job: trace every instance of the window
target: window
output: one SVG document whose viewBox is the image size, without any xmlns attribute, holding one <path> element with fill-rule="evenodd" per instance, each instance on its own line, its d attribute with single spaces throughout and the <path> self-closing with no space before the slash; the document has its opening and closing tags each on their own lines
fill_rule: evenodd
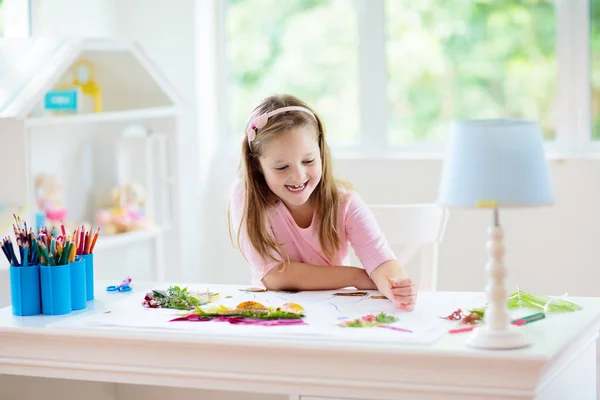
<svg viewBox="0 0 600 400">
<path fill-rule="evenodd" d="M 228 76 L 227 80 L 230 130 L 238 138 L 243 130 L 249 114 L 260 100 L 272 94 L 285 93 L 294 94 L 314 108 L 322 118 L 330 141 L 335 142 L 352 143 L 358 141 L 357 60 L 357 23 L 353 3 L 347 0 L 229 0 L 226 5 L 225 29 Z"/>
<path fill-rule="evenodd" d="M 553 110 L 556 82 L 554 6 L 549 2 L 540 0 L 482 1 L 445 1 L 441 0 L 411 1 L 386 0 L 385 19 L 387 30 L 386 52 L 389 78 L 388 95 L 390 104 L 389 125 L 392 143 L 404 144 L 416 141 L 441 142 L 448 132 L 448 122 L 454 119 L 505 118 L 539 118 L 546 139 L 554 138 Z"/>
<path fill-rule="evenodd" d="M 600 140 L 600 0 L 591 0 L 591 36 L 590 40 L 591 46 L 591 80 L 592 86 L 591 90 L 592 98 L 592 134 L 594 140 Z"/>
<path fill-rule="evenodd" d="M 332 144 L 359 148 L 361 152 L 406 149 L 440 149 L 447 138 L 450 122 L 459 119 L 497 118 L 539 119 L 544 137 L 552 150 L 588 149 L 592 138 L 600 140 L 600 0 L 510 0 L 502 1 L 480 0 L 353 0 L 228 0 L 224 9 L 227 98 L 225 102 L 231 131 L 238 137 L 254 104 L 271 93 L 290 92 L 307 101 L 323 116 Z M 591 72 L 591 89 L 587 78 Z M 591 90 L 591 103 L 586 95 Z"/>
</svg>

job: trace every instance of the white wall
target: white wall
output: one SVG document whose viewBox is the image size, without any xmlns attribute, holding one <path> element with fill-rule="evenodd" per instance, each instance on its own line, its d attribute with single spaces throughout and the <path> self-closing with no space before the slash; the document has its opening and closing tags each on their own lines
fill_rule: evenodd
<svg viewBox="0 0 600 400">
<path fill-rule="evenodd" d="M 32 36 L 53 36 L 57 37 L 70 36 L 108 37 L 116 30 L 117 19 L 113 18 L 117 10 L 117 0 L 55 0 L 51 1 L 37 0 L 31 0 Z"/>
<path fill-rule="evenodd" d="M 549 161 L 557 203 L 551 207 L 500 211 L 500 220 L 505 229 L 506 263 L 509 275 L 507 279 L 510 290 L 518 284 L 521 289 L 537 293 L 560 294 L 567 292 L 571 295 L 584 296 L 599 296 L 598 250 L 600 242 L 600 184 L 600 159 L 577 159 L 565 160 L 553 159 Z M 349 178 L 367 203 L 383 203 L 402 204 L 436 201 L 441 159 L 404 158 L 383 160 L 365 159 L 335 159 L 334 170 L 337 175 Z M 488 225 L 492 216 L 487 210 L 451 210 L 447 233 L 440 252 L 439 290 L 484 290 L 486 279 L 484 268 L 487 258 L 485 245 Z M 207 252 L 206 265 L 210 268 L 203 277 L 207 280 L 222 283 L 248 283 L 250 275 L 242 257 L 232 249 L 228 237 L 225 207 L 229 182 L 235 178 L 238 157 L 231 155 L 218 160 L 213 166 L 215 173 L 209 186 L 212 194 L 206 205 L 208 214 L 213 218 L 208 223 L 212 240 Z"/>
</svg>

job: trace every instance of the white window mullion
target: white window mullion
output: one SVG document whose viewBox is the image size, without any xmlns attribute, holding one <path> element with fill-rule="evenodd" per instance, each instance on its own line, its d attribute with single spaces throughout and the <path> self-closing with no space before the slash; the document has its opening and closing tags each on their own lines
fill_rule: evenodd
<svg viewBox="0 0 600 400">
<path fill-rule="evenodd" d="M 388 144 L 388 121 L 387 76 L 385 48 L 385 9 L 384 0 L 355 0 L 358 20 L 358 59 L 359 83 L 360 137 L 361 147 L 367 152 L 373 152 L 385 148 Z"/>
<path fill-rule="evenodd" d="M 582 153 L 589 150 L 591 142 L 591 103 L 590 52 L 590 5 L 589 0 L 556 0 L 556 37 L 557 71 L 556 146 L 558 151 L 570 153 Z"/>
<path fill-rule="evenodd" d="M 201 173 L 203 177 L 209 172 L 210 157 L 215 149 L 225 141 L 227 130 L 222 127 L 229 127 L 223 106 L 227 99 L 227 87 L 225 75 L 226 62 L 224 57 L 225 41 L 224 26 L 223 28 L 224 3 L 219 0 L 207 0 L 196 3 L 196 18 L 197 72 L 196 85 L 198 96 L 197 113 L 199 124 L 198 130 L 201 156 L 199 160 Z M 222 131 L 224 135 L 217 135 L 213 133 Z"/>
</svg>

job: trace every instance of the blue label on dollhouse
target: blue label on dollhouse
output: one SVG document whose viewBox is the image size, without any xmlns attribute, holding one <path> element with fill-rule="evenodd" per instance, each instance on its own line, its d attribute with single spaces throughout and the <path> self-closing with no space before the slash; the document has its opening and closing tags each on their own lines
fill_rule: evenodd
<svg viewBox="0 0 600 400">
<path fill-rule="evenodd" d="M 66 111 L 77 112 L 77 90 L 73 89 L 68 89 L 66 90 L 55 90 L 47 92 L 44 99 L 44 109 L 54 111 Z"/>
</svg>

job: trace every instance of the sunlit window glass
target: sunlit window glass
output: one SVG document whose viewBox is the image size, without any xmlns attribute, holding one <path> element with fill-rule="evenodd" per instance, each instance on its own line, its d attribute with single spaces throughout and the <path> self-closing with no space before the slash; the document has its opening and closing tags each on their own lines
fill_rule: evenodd
<svg viewBox="0 0 600 400">
<path fill-rule="evenodd" d="M 275 93 L 288 93 L 297 96 L 316 110 L 322 118 L 330 141 L 340 143 L 352 143 L 358 141 L 358 103 L 357 20 L 353 1 L 342 0 L 228 0 L 226 7 L 226 53 L 228 69 L 228 103 L 230 127 L 234 135 L 241 135 L 249 112 L 263 98 Z"/>
<path fill-rule="evenodd" d="M 600 140 L 600 0 L 591 0 L 591 60 L 592 102 L 592 116 L 593 138 L 595 140 Z"/>
<path fill-rule="evenodd" d="M 448 135 L 448 123 L 454 119 L 507 118 L 539 119 L 546 139 L 553 139 L 555 134 L 555 99 L 556 77 L 555 42 L 555 10 L 550 0 L 510 0 L 500 1 L 478 0 L 387 0 L 385 4 L 387 38 L 386 53 L 389 78 L 388 95 L 390 103 L 390 131 L 392 144 L 406 144 L 416 142 L 443 142 Z"/>
</svg>

